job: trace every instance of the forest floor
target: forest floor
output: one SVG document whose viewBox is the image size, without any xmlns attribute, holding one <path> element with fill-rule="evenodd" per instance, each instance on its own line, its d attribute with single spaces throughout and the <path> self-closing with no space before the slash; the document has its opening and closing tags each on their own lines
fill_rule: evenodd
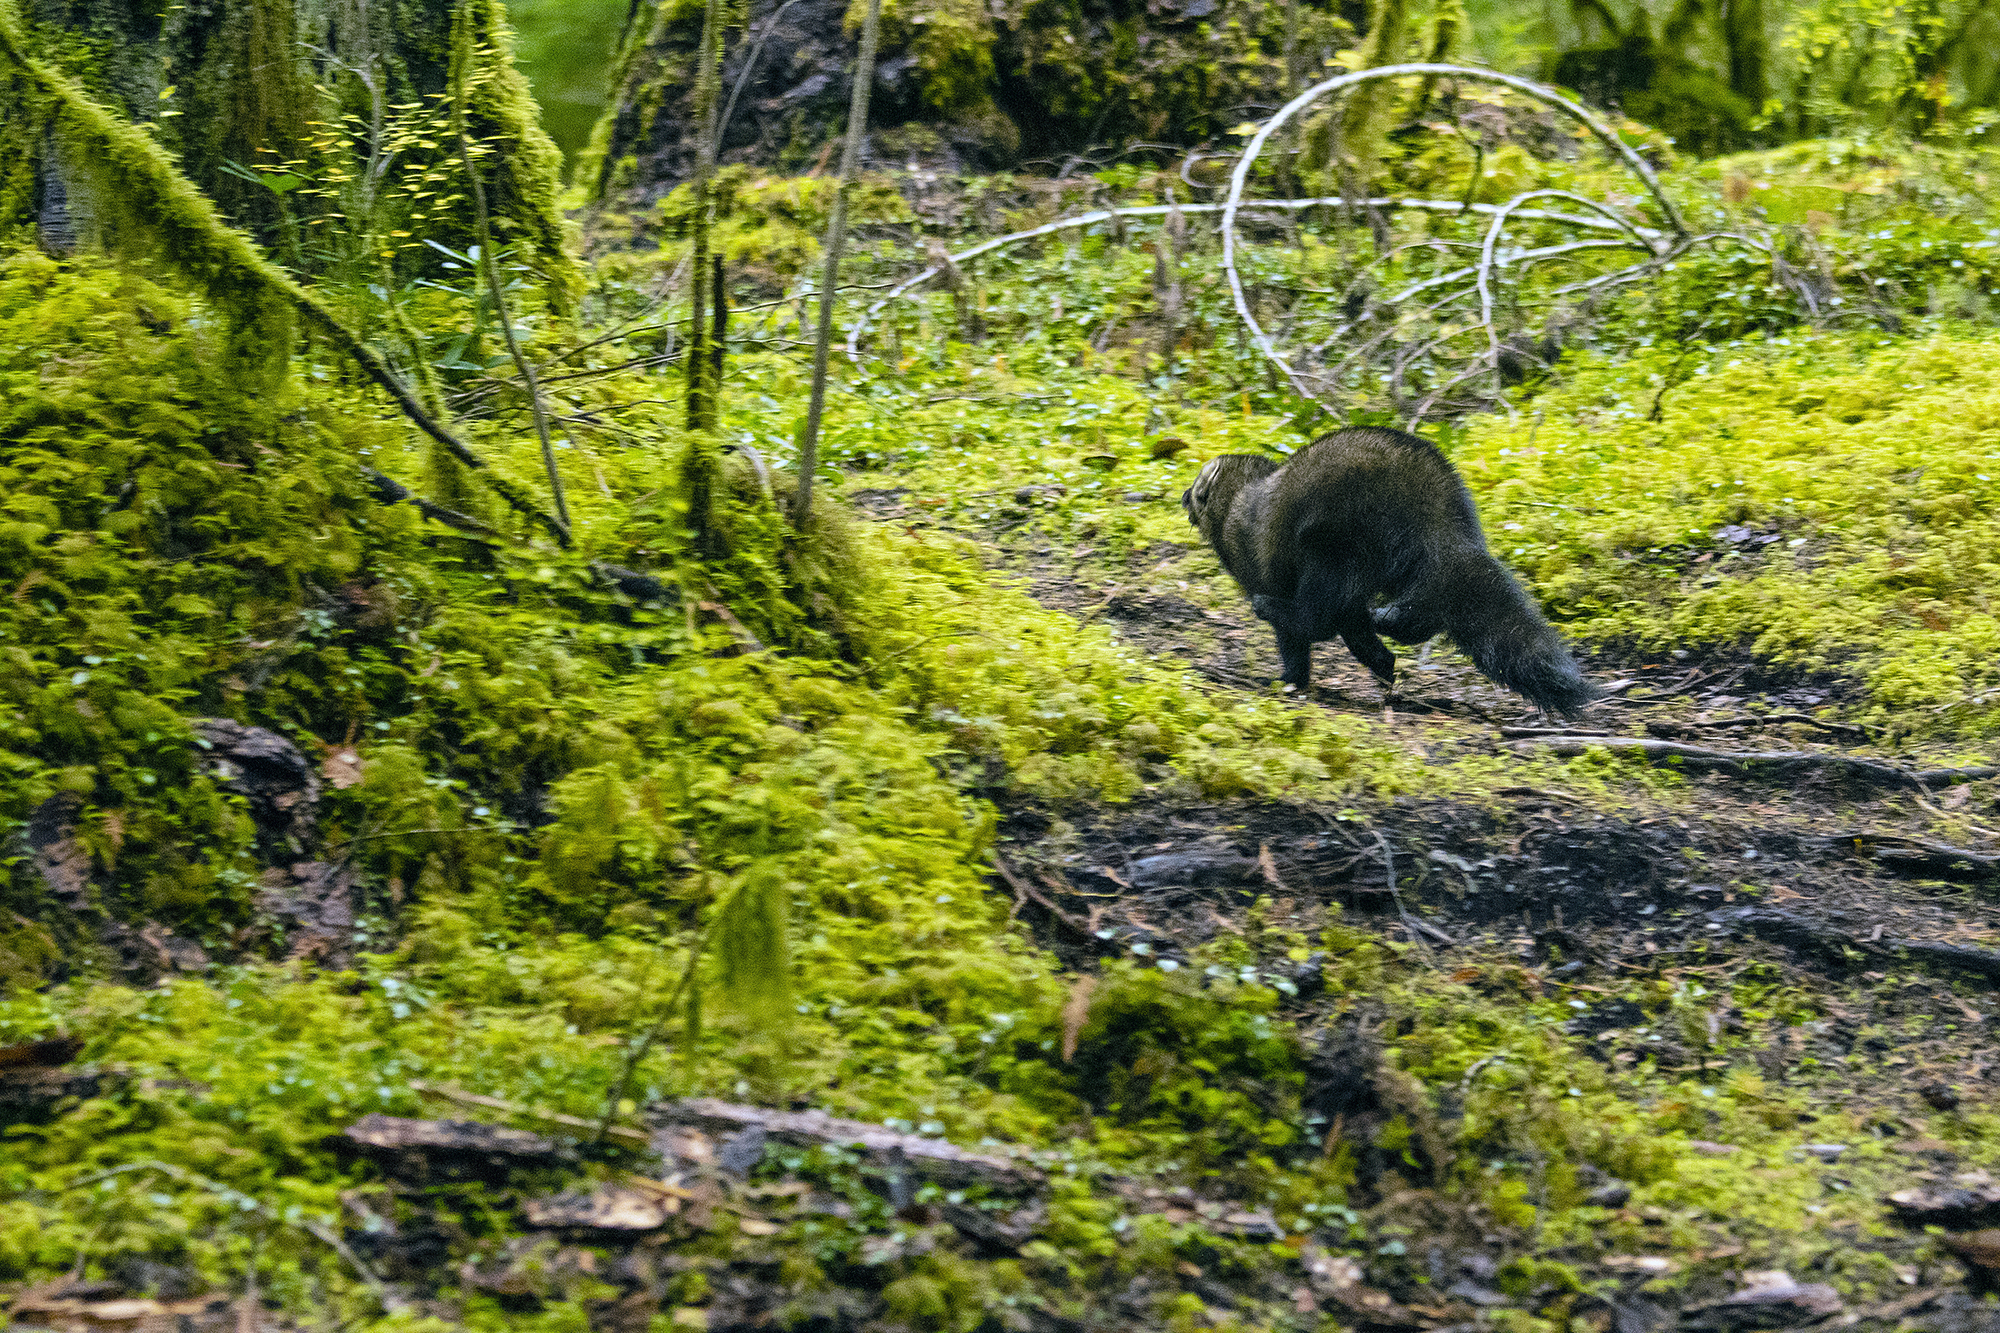
<svg viewBox="0 0 2000 1333">
<path fill-rule="evenodd" d="M 1213 940 L 1287 926 L 1310 937 L 1338 918 L 1404 942 L 1423 966 L 1501 997 L 1555 997 L 1575 1012 L 1563 1030 L 1595 1062 L 1707 1082 L 1748 1061 L 1773 1088 L 1797 1095 L 1796 1123 L 1838 1122 L 1841 1141 L 1805 1145 L 1824 1195 L 1881 1199 L 1898 1190 L 1979 1190 L 1993 1178 L 1932 1133 L 1932 1123 L 1990 1099 L 1999 1083 L 2000 851 L 1940 843 L 1934 817 L 1965 809 L 1974 789 L 1947 781 L 1899 783 L 1840 769 L 1840 756 L 1910 768 L 1911 756 L 1886 755 L 1865 727 L 1831 721 L 1854 691 L 1837 676 L 1779 670 L 1747 653 L 1579 653 L 1587 672 L 1609 692 L 1580 722 L 1561 724 L 1484 678 L 1445 641 L 1402 653 L 1392 695 L 1336 642 L 1318 647 L 1311 692 L 1279 691 L 1273 639 L 1195 536 L 1120 555 L 1069 546 L 1019 521 L 961 531 L 1044 606 L 1096 625 L 1217 692 L 1286 697 L 1288 706 L 1366 718 L 1422 765 L 1485 756 L 1498 762 L 1489 792 L 1471 800 L 1423 794 L 1327 803 L 1141 797 L 1092 811 L 1008 808 L 1002 840 L 1014 872 L 995 879 L 1049 950 L 1081 970 L 1105 955 L 1176 959 Z M 1751 1300 L 1685 1312 L 1690 1326 L 1737 1328 L 1819 1323 L 1958 1329 L 2000 1327 L 2000 1315 L 1977 1298 L 1987 1274 L 1921 1245 L 1913 1229 L 1842 1218 L 1806 1247 L 1850 1251 L 1833 1269 L 1878 1254 L 1895 1274 L 1881 1300 L 1839 1312 Z M 1506 764 L 1554 736 L 1666 740 L 1730 754 L 1784 753 L 1755 772 L 1690 771 L 1669 786 L 1627 781 L 1614 794 L 1506 781 Z M 1553 1252 L 1587 1274 L 1622 1333 L 1671 1319 L 1646 1290 L 1670 1266 L 1746 1292 L 1772 1277 L 1752 1270 L 1762 1225 L 1744 1219 L 1669 1257 Z M 1385 1283 L 1398 1300 L 1420 1306 L 1447 1291 L 1479 1307 L 1506 1303 L 1482 1283 L 1493 1270 L 1450 1210 L 1410 1229 L 1408 1246 L 1429 1256 L 1418 1285 Z M 1774 1011 L 1747 1012 L 1729 998 L 1746 976 L 1794 989 L 1821 1016 L 1803 1024 Z M 902 487 L 850 492 L 856 510 L 878 522 L 927 524 L 922 496 Z M 1656 1000 L 1692 982 L 1713 996 L 1693 1023 Z M 1294 1015 L 1311 1028 L 1317 956 L 1298 967 Z M 1904 1212 L 1903 1221 L 1969 1223 L 1991 1212 Z M 1696 1139 L 1698 1151 L 1727 1159 L 1744 1146 Z M 1656 1208 L 1640 1218 L 1666 1244 L 1670 1220 Z M 1177 496 L 1139 493 L 1129 503 L 1177 507 Z M 1424 1217 L 1405 1197 L 1384 1207 Z M 1688 1131 L 1705 1132 L 1697 1101 Z"/>
<path fill-rule="evenodd" d="M 749 1331 L 1456 1330 L 1462 1333 L 1724 1333 L 1772 1327 L 1999 1333 L 2000 811 L 1991 756 L 1999 721 L 2000 406 L 1988 303 L 2000 256 L 1970 184 L 1885 157 L 1838 243 L 1897 320 L 1846 311 L 1809 325 L 1773 263 L 1742 253 L 1685 259 L 1508 405 L 1434 430 L 1477 500 L 1488 538 L 1608 692 L 1579 722 L 1556 728 L 1442 644 L 1404 652 L 1390 697 L 1337 645 L 1321 646 L 1309 696 L 1273 689 L 1274 645 L 1177 506 L 1206 456 L 1297 448 L 1316 417 L 1236 335 L 1225 284 L 1190 254 L 1180 342 L 1164 353 L 1155 252 L 1122 228 L 987 256 L 970 284 L 889 310 L 836 382 L 822 437 L 822 523 L 797 534 L 779 508 L 802 414 L 804 301 L 746 302 L 732 340 L 724 439 L 745 446 L 725 466 L 722 555 L 689 546 L 679 375 L 660 321 L 678 241 L 600 265 L 583 337 L 544 321 L 579 550 L 438 526 L 368 483 L 355 460 L 433 490 L 464 482 L 317 346 L 279 391 L 248 394 L 214 372 L 200 305 L 130 272 L 24 254 L 0 262 L 0 420 L 7 511 L 0 784 L 12 865 L 0 888 L 0 1307 L 15 1328 Z M 1777 227 L 1862 169 L 1835 144 L 1811 186 L 1797 151 L 1694 167 L 1676 182 L 1718 215 Z M 780 292 L 811 247 L 797 182 L 744 180 L 729 235 Z M 508 476 L 541 478 L 526 400 L 489 373 L 455 382 L 465 429 Z M 1319 282 L 1355 253 L 1323 218 L 1265 256 Z M 470 296 L 432 286 L 440 354 L 477 318 Z M 1717 188 L 1724 170 L 1764 177 L 1768 208 Z M 885 244 L 863 266 L 906 277 L 916 253 Z"/>
</svg>

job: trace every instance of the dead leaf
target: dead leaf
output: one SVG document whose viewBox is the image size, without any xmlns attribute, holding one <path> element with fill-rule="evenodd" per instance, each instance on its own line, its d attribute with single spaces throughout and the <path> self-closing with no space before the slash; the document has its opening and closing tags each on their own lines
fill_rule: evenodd
<svg viewBox="0 0 2000 1333">
<path fill-rule="evenodd" d="M 53 1037 L 0 1047 L 0 1068 L 28 1067 L 41 1068 L 54 1068 L 68 1063 L 82 1050 L 83 1040 L 66 1034 Z"/>
<path fill-rule="evenodd" d="M 607 1185 L 588 1191 L 572 1191 L 549 1198 L 524 1200 L 520 1208 L 529 1225 L 544 1228 L 578 1228 L 611 1232 L 653 1231 L 665 1225 L 668 1218 L 678 1211 L 678 1198 L 662 1198 L 654 1188 Z"/>
<path fill-rule="evenodd" d="M 1615 1270 L 1635 1271 L 1655 1275 L 1663 1275 L 1674 1271 L 1676 1264 L 1672 1259 L 1660 1256 L 1611 1255 L 1602 1260 L 1603 1266 Z"/>
<path fill-rule="evenodd" d="M 1267 844 L 1260 844 L 1258 861 L 1261 870 L 1268 883 L 1276 890 L 1282 893 L 1290 892 L 1280 878 L 1273 858 Z"/>
<path fill-rule="evenodd" d="M 739 1228 L 743 1234 L 759 1237 L 774 1235 L 782 1229 L 778 1224 L 762 1218 L 743 1216 L 738 1219 Z"/>
<path fill-rule="evenodd" d="M 327 755 L 323 768 L 325 778 L 335 789 L 346 789 L 358 785 L 363 779 L 364 774 L 362 758 L 354 747 L 341 747 L 333 750 Z"/>
<path fill-rule="evenodd" d="M 1068 1063 L 1075 1054 L 1080 1036 L 1089 1016 L 1091 998 L 1097 983 L 1096 975 L 1083 975 L 1075 981 L 1062 1013 L 1062 1036 L 1061 1051 L 1063 1062 Z"/>
</svg>

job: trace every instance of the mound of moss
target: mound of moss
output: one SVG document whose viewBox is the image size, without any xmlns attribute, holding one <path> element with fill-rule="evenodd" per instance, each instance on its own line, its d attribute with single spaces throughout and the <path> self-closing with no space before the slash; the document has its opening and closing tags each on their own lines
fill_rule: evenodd
<svg viewBox="0 0 2000 1333">
<path fill-rule="evenodd" d="M 1029 161 L 1058 166 L 1068 155 L 1134 141 L 1190 145 L 1220 135 L 1240 121 L 1247 106 L 1276 104 L 1285 85 L 1283 8 L 1222 0 L 1140 5 L 1117 0 L 1022 0 L 1002 7 L 969 0 L 898 0 L 882 8 L 882 49 L 871 107 L 871 159 L 891 166 L 918 159 L 947 170 L 989 170 Z M 733 43 L 723 65 L 723 86 L 735 96 L 735 113 L 722 128 L 722 159 L 796 173 L 821 165 L 844 128 L 851 81 L 854 12 L 841 0 L 796 0 L 792 4 L 753 7 L 747 35 Z M 692 73 L 701 9 L 664 3 L 627 49 L 613 101 L 575 175 L 598 202 L 646 206 L 689 176 L 693 163 Z M 1337 10 L 1301 6 L 1294 60 L 1314 72 L 1353 42 L 1354 25 Z"/>
</svg>

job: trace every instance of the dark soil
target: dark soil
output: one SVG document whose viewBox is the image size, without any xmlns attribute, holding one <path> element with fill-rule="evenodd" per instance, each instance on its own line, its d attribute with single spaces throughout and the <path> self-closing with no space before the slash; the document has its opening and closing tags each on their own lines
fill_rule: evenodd
<svg viewBox="0 0 2000 1333">
<path fill-rule="evenodd" d="M 1945 815 L 1993 809 L 1993 782 L 1932 792 L 1874 790 L 1810 768 L 1778 779 L 1687 773 L 1682 786 L 1633 786 L 1612 800 L 1543 785 L 1496 786 L 1489 801 L 1354 798 L 1346 807 L 1152 798 L 1108 808 L 1010 810 L 1001 846 L 1013 878 L 995 880 L 1049 948 L 1081 970 L 1108 956 L 1177 960 L 1218 935 L 1288 925 L 1310 936 L 1333 918 L 1373 926 L 1420 961 L 1493 993 L 1564 997 L 1577 1014 L 1565 1029 L 1594 1059 L 1709 1080 L 1748 1057 L 1772 1085 L 1802 1090 L 1821 1114 L 1839 1107 L 1871 1117 L 1912 1183 L 1948 1184 L 1962 1163 L 1922 1128 L 1940 1109 L 1989 1101 L 2000 1089 L 2000 837 L 1962 846 L 1929 831 Z M 1316 653 L 1314 690 L 1296 704 L 1387 719 L 1409 748 L 1430 761 L 1508 751 L 1541 731 L 1651 737 L 1728 751 L 1783 750 L 1874 758 L 1917 770 L 1932 761 L 1884 753 L 1865 730 L 1836 720 L 1860 694 L 1852 681 L 1782 672 L 1744 652 L 1656 655 L 1602 648 L 1578 657 L 1611 694 L 1582 723 L 1557 727 L 1439 641 L 1428 652 L 1398 651 L 1401 678 L 1391 696 L 1336 643 Z M 976 534 L 1041 604 L 1094 623 L 1221 690 L 1269 691 L 1278 666 L 1273 639 L 1203 550 L 1170 544 L 1108 560 L 1021 528 Z M 1849 1312 L 1835 1322 L 2000 1333 L 2000 1315 L 1957 1284 L 1980 1273 L 1947 1261 L 1899 1308 Z M 1629 997 L 1636 981 L 1697 977 L 1721 1000 L 1701 1031 Z M 1737 978 L 1754 978 L 1808 997 L 1819 1018 L 1802 1024 L 1737 1011 L 1727 998 Z M 1641 1333 L 1675 1320 L 1628 1281 L 1594 1326 Z M 1813 1321 L 1795 1312 L 1689 1305 L 1679 1316 L 1690 1327 L 1772 1327 Z M 1289 968 L 1301 1030 L 1327 1030 L 1333 1006 L 1317 998 L 1318 963 Z M 1913 1234 L 1891 1228 L 1852 1241 L 1902 1262 L 1913 1252 Z"/>
</svg>

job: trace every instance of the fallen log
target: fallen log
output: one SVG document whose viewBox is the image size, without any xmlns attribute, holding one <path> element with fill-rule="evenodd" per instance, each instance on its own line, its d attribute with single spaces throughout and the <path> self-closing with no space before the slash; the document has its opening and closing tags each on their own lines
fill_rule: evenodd
<svg viewBox="0 0 2000 1333">
<path fill-rule="evenodd" d="M 1784 777 L 1810 770 L 1880 786 L 1923 789 L 2000 777 L 2000 765 L 1910 771 L 1881 761 L 1807 751 L 1732 752 L 1659 739 L 1570 734 L 1545 736 L 1511 741 L 1509 747 L 1523 754 L 1544 751 L 1563 757 L 1580 757 L 1593 748 L 1602 748 L 1615 755 L 1643 758 L 1651 761 L 1678 760 L 1683 767 L 1750 776 Z"/>
<path fill-rule="evenodd" d="M 334 1137 L 335 1144 L 381 1163 L 393 1175 L 416 1178 L 432 1176 L 502 1179 L 514 1169 L 570 1165 L 575 1154 L 551 1139 L 523 1131 L 474 1122 L 417 1120 L 371 1113 Z"/>
<path fill-rule="evenodd" d="M 1844 832 L 1825 836 L 1821 841 L 1828 846 L 1846 846 L 1857 853 L 1894 868 L 1923 871 L 1944 879 L 1981 880 L 2000 877 L 2000 854 L 1982 853 L 1948 844 L 1892 833 Z"/>
<path fill-rule="evenodd" d="M 1795 948 L 1815 951 L 1836 959 L 1845 959 L 1852 953 L 1878 960 L 1904 960 L 1974 974 L 2000 985 L 2000 952 L 1949 942 L 1883 936 L 1872 938 L 1854 936 L 1797 914 L 1766 907 L 1742 907 L 1712 913 L 1712 919 L 1722 925 Z"/>
<path fill-rule="evenodd" d="M 836 1147 L 862 1149 L 883 1168 L 895 1168 L 948 1185 L 984 1184 L 1015 1191 L 1031 1190 L 1044 1183 L 1044 1173 L 1011 1158 L 967 1151 L 945 1140 L 898 1132 L 881 1125 L 833 1117 L 821 1111 L 787 1112 L 725 1102 L 709 1098 L 692 1098 L 651 1108 L 651 1119 L 664 1126 L 692 1125 L 722 1136 L 758 1127 L 772 1139 L 802 1147 Z"/>
</svg>

